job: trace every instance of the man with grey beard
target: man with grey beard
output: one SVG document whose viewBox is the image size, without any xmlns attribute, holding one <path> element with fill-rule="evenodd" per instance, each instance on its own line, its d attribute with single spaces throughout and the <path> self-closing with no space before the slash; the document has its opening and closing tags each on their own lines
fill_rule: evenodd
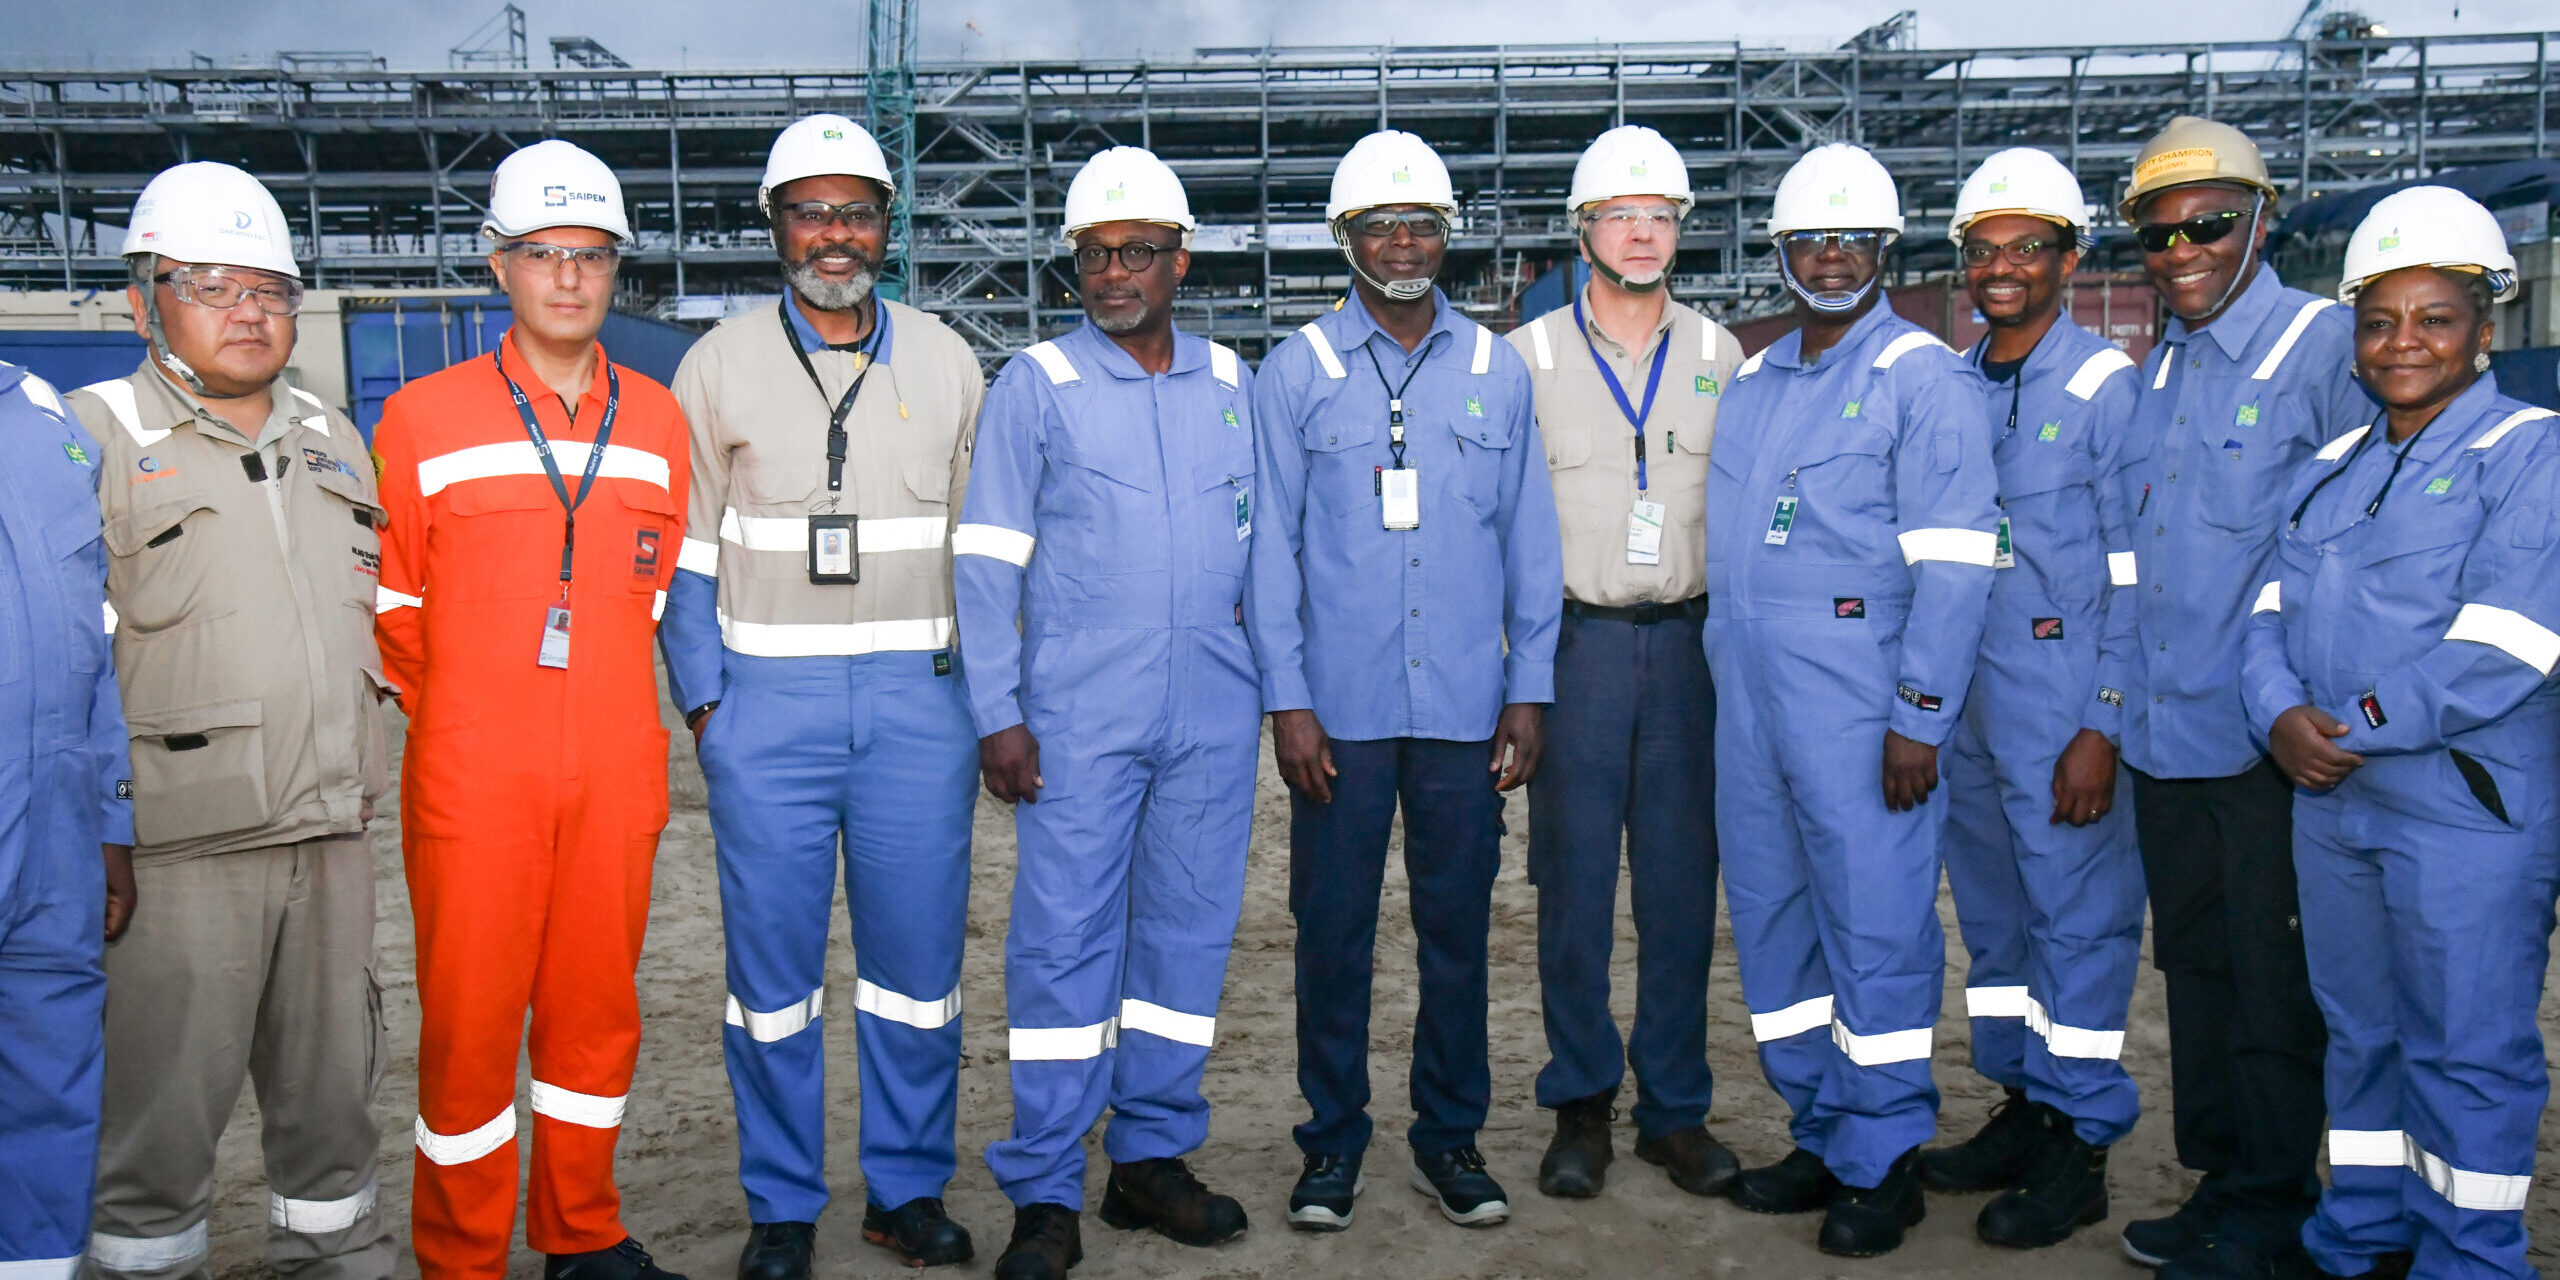
<svg viewBox="0 0 2560 1280">
<path fill-rule="evenodd" d="M 673 384 L 691 426 L 694 491 L 660 634 L 673 698 L 693 731 L 708 788 L 727 944 L 726 1050 L 752 1226 L 739 1265 L 741 1280 L 806 1280 L 812 1269 L 816 1218 L 827 1201 L 823 1021 L 827 937 L 841 856 L 859 976 L 853 993 L 862 1106 L 859 1159 L 868 1196 L 862 1235 L 913 1266 L 961 1263 L 973 1256 L 969 1234 L 945 1214 L 940 1197 L 954 1170 L 960 968 L 979 751 L 955 654 L 949 527 L 965 479 L 984 382 L 967 343 L 928 314 L 875 296 L 895 187 L 877 143 L 845 117 L 816 114 L 788 127 L 774 145 L 759 193 L 790 292 L 777 304 L 728 319 L 691 348 Z"/>
</svg>

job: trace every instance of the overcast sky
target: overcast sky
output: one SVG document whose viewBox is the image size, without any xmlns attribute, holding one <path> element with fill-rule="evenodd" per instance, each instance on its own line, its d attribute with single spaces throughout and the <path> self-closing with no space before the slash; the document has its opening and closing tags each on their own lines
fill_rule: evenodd
<svg viewBox="0 0 2560 1280">
<path fill-rule="evenodd" d="M 1167 58 L 1204 46 L 1278 44 L 1513 44 L 1735 39 L 1802 45 L 1834 43 L 1910 3 L 1921 10 L 1922 42 L 1935 46 L 2172 42 L 2281 37 L 2304 0 L 2167 0 L 2143 5 L 2021 4 L 1991 0 L 1796 0 L 1784 5 L 1710 0 L 1198 0 L 923 0 L 923 56 L 929 60 L 1075 56 Z M 442 67 L 448 50 L 500 7 L 492 0 L 0 0 L 0 65 L 99 66 L 184 65 L 190 53 L 263 58 L 278 50 L 365 50 L 388 57 L 395 67 Z M 866 5 L 860 0 L 521 0 L 538 66 L 547 62 L 550 36 L 589 35 L 638 66 L 851 65 L 861 60 Z M 2396 33 L 2489 33 L 2558 27 L 2551 0 L 2368 0 L 2365 10 Z"/>
</svg>

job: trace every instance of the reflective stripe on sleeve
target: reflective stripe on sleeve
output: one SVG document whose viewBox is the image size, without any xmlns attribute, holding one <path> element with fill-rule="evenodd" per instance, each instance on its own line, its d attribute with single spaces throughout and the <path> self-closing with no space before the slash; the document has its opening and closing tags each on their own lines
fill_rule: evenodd
<svg viewBox="0 0 2560 1280">
<path fill-rule="evenodd" d="M 2135 367 L 2135 362 L 2121 349 L 2110 346 L 2091 355 L 2085 360 L 2067 383 L 2065 389 L 2068 394 L 2084 401 L 2091 399 L 2103 385 L 2106 379 L 2117 371 Z"/>
<path fill-rule="evenodd" d="M 1008 1035 L 1009 1057 L 1017 1061 L 1063 1061 L 1088 1060 L 1117 1045 L 1117 1019 L 1107 1019 L 1099 1023 L 1081 1027 L 1053 1028 L 1010 1028 Z"/>
<path fill-rule="evenodd" d="M 2329 442 L 2316 452 L 2315 458 L 2322 461 L 2336 461 L 2353 448 L 2370 431 L 2370 424 L 2353 429 Z"/>
<path fill-rule="evenodd" d="M 2409 1162 L 2409 1151 L 2405 1134 L 2399 1130 L 2374 1131 L 2330 1129 L 2327 1133 L 2328 1160 L 2334 1166 L 2377 1167 L 2403 1167 Z"/>
<path fill-rule="evenodd" d="M 1489 369 L 1494 339 L 1490 329 L 1478 326 L 1472 356 L 1470 370 L 1472 375 L 1481 376 L 1487 373 Z"/>
<path fill-rule="evenodd" d="M 377 585 L 375 610 L 378 615 L 399 608 L 422 608 L 424 602 L 421 596 L 399 592 L 387 587 Z"/>
<path fill-rule="evenodd" d="M 954 556 L 977 555 L 997 559 L 1018 566 L 1027 566 L 1036 542 L 1034 535 L 996 525 L 965 523 L 957 526 L 951 534 L 950 543 Z"/>
<path fill-rule="evenodd" d="M 78 1271 L 81 1257 L 77 1254 L 68 1257 L 47 1259 L 20 1260 L 0 1262 L 0 1280 L 72 1280 Z"/>
<path fill-rule="evenodd" d="M 2028 1028 L 2044 1040 L 2050 1053 L 2057 1058 L 2120 1060 L 2125 1031 L 2081 1028 L 2055 1022 L 2041 1003 L 2029 998 L 2026 1003 L 2025 1019 Z"/>
<path fill-rule="evenodd" d="M 1925 561 L 1938 561 L 1978 566 L 1988 569 L 1994 566 L 1997 550 L 1997 536 L 1990 532 L 1958 528 L 1924 528 L 1905 531 L 1897 536 L 1907 564 L 1915 564 Z"/>
<path fill-rule="evenodd" d="M 2109 552 L 2107 558 L 2110 586 L 2132 586 L 2138 584 L 2138 566 L 2137 553 L 2130 551 Z"/>
<path fill-rule="evenodd" d="M 492 1119 L 469 1131 L 458 1134 L 441 1134 L 430 1129 L 422 1115 L 416 1118 L 414 1133 L 416 1148 L 432 1163 L 448 1166 L 476 1161 L 512 1143 L 517 1131 L 517 1118 L 514 1106 L 510 1105 Z"/>
<path fill-rule="evenodd" d="M 618 1128 L 622 1122 L 628 1095 L 603 1096 L 581 1093 L 535 1079 L 531 1084 L 530 1098 L 531 1108 L 537 1115 L 589 1128 L 608 1129 Z"/>
<path fill-rule="evenodd" d="M 2560 635 L 2516 611 L 2473 603 L 2462 606 L 2444 638 L 2484 644 L 2499 649 L 2548 677 L 2560 660 Z"/>
<path fill-rule="evenodd" d="M 2324 310 L 2337 304 L 2335 300 L 2323 298 L 2314 300 L 2304 305 L 2293 318 L 2266 357 L 2251 375 L 2253 380 L 2266 381 L 2273 378 L 2282 362 L 2317 315 Z"/>
<path fill-rule="evenodd" d="M 667 602 L 668 593 L 664 590 L 658 590 L 654 592 L 651 611 L 651 617 L 653 621 L 662 620 Z"/>
<path fill-rule="evenodd" d="M 470 447 L 420 461 L 416 472 L 421 496 L 431 496 L 452 484 L 470 480 L 510 476 L 547 476 L 538 452 L 528 439 Z M 597 474 L 601 478 L 634 480 L 667 490 L 671 467 L 663 456 L 638 448 L 608 443 Z M 589 460 L 591 444 L 580 441 L 553 441 L 550 447 L 555 461 L 564 475 L 582 473 Z"/>
<path fill-rule="evenodd" d="M 2255 614 L 2260 613 L 2281 612 L 2281 580 L 2273 580 L 2263 584 L 2255 599 L 2251 612 Z"/>
<path fill-rule="evenodd" d="M 1213 378 L 1231 391 L 1240 387 L 1239 361 L 1236 352 L 1225 345 L 1212 342 L 1210 346 L 1210 365 Z"/>
<path fill-rule="evenodd" d="M 719 622 L 724 643 L 732 650 L 749 656 L 770 657 L 857 656 L 878 652 L 918 652 L 949 648 L 952 634 L 952 618 L 897 619 L 845 624 L 797 624 L 753 623 L 736 620 L 721 610 Z"/>
<path fill-rule="evenodd" d="M 1834 1045 L 1854 1063 L 1860 1066 L 1873 1067 L 1909 1061 L 1926 1061 L 1932 1054 L 1934 1028 L 1924 1027 L 1866 1035 L 1855 1034 L 1835 1018 L 1831 1025 Z"/>
<path fill-rule="evenodd" d="M 805 999 L 769 1012 L 749 1011 L 733 993 L 728 997 L 724 1014 L 724 1024 L 741 1028 L 753 1040 L 759 1043 L 772 1043 L 792 1036 L 807 1028 L 822 1015 L 824 991 L 823 986 L 811 992 Z"/>
<path fill-rule="evenodd" d="M 1757 372 L 1763 365 L 1763 353 L 1753 353 L 1735 370 L 1734 379 L 1738 381 Z"/>
<path fill-rule="evenodd" d="M 2023 985 L 2005 986 L 1968 987 L 1964 993 L 1968 1018 L 2000 1017 L 2005 1018 L 2024 1018 L 2029 1001 L 2027 987 Z"/>
<path fill-rule="evenodd" d="M 1767 1042 L 1786 1038 L 1829 1025 L 1832 1020 L 1834 998 L 1828 994 L 1803 1001 L 1779 1010 L 1766 1013 L 1753 1013 L 1750 1018 L 1753 1035 L 1758 1042 Z"/>
<path fill-rule="evenodd" d="M 1310 321 L 1299 328 L 1298 332 L 1306 337 L 1319 364 L 1329 379 L 1340 380 L 1347 375 L 1333 347 L 1316 322 Z"/>
<path fill-rule="evenodd" d="M 2531 1184 L 2531 1175 L 2509 1175 L 2482 1173 L 2455 1168 L 2442 1159 L 2410 1142 L 2408 1149 L 2408 1165 L 2438 1194 L 2457 1208 L 2484 1212 L 2519 1212 L 2524 1208 Z"/>
<path fill-rule="evenodd" d="M 1544 316 L 1528 324 L 1537 368 L 1542 371 L 1551 371 L 1554 367 L 1554 362 L 1551 341 L 1545 329 Z"/>
<path fill-rule="evenodd" d="M 104 633 L 112 635 L 116 632 L 119 620 L 119 616 L 111 603 L 102 602 L 102 617 Z"/>
<path fill-rule="evenodd" d="M 171 1235 L 159 1237 L 129 1237 L 96 1232 L 89 1238 L 88 1257 L 104 1269 L 125 1272 L 141 1272 L 174 1268 L 206 1257 L 209 1251 L 209 1235 L 207 1223 L 199 1223 Z"/>
<path fill-rule="evenodd" d="M 2552 410 L 2536 407 L 2517 411 L 2503 419 L 2466 448 L 2471 451 L 2484 450 L 2497 444 L 2519 426 L 2529 422 L 2558 417 Z"/>
<path fill-rule="evenodd" d="M 271 1192 L 269 1198 L 270 1224 L 292 1233 L 309 1236 L 329 1235 L 348 1230 L 374 1209 L 378 1199 L 378 1184 L 370 1179 L 351 1196 L 328 1200 L 293 1199 Z"/>
<path fill-rule="evenodd" d="M 1214 1045 L 1215 1017 L 1186 1013 L 1135 998 L 1124 998 L 1118 1022 L 1122 1030 L 1142 1031 L 1166 1039 L 1203 1048 Z"/>
<path fill-rule="evenodd" d="M 1873 367 L 1880 370 L 1889 368 L 1905 355 L 1912 351 L 1934 345 L 1946 350 L 1946 344 L 1934 335 L 1923 332 L 1905 333 L 1891 342 L 1873 361 Z"/>
<path fill-rule="evenodd" d="M 959 1017 L 961 1010 L 961 996 L 957 988 L 938 1000 L 926 1002 L 880 986 L 867 979 L 856 979 L 855 1006 L 857 1011 L 927 1031 L 940 1029 Z"/>
<path fill-rule="evenodd" d="M 2174 346 L 2163 347 L 2163 355 L 2150 388 L 2155 391 L 2163 389 L 2169 379 L 2171 366 L 2178 348 Z"/>
<path fill-rule="evenodd" d="M 683 540 L 679 554 L 678 568 L 706 577 L 717 577 L 719 549 L 716 542 L 687 537 Z"/>
<path fill-rule="evenodd" d="M 1054 385 L 1069 385 L 1080 381 L 1080 376 L 1062 350 L 1052 341 L 1042 341 L 1024 349 L 1024 354 L 1037 362 Z"/>
</svg>

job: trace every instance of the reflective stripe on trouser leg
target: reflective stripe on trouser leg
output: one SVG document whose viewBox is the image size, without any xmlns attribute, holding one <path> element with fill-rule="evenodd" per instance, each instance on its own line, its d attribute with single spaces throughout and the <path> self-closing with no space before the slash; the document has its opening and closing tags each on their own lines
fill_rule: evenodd
<svg viewBox="0 0 2560 1280">
<path fill-rule="evenodd" d="M 25 785 L 26 820 L 0 841 L 0 856 L 17 864 L 16 880 L 5 889 L 17 920 L 0 928 L 0 1280 L 67 1280 L 89 1239 L 103 1084 L 103 1022 L 106 990 L 98 925 L 105 895 L 86 769 L 39 761 L 0 774 L 0 783 Z M 73 752 L 60 759 L 87 761 L 86 752 Z"/>
<path fill-rule="evenodd" d="M 2352 849 L 2337 839 L 2337 796 L 2295 803 L 2295 853 L 2312 987 L 2328 1028 L 2323 1081 L 2328 1104 L 2330 1176 L 2302 1236 L 2313 1257 L 2330 1274 L 2362 1274 L 2377 1254 L 2413 1248 L 2415 1223 L 2405 1215 L 2407 1145 L 2402 1131 L 2405 1078 L 2397 1013 L 2403 1002 L 2396 983 L 2381 868 L 2372 856 Z"/>
<path fill-rule="evenodd" d="M 1963 719 L 1940 754 L 1948 812 L 1944 843 L 1945 872 L 1969 960 L 1964 982 L 1972 1065 L 1978 1073 L 2006 1088 L 2023 1090 L 2027 1084 L 2026 1062 L 2027 950 L 2028 909 L 2019 856 L 2002 803 L 2000 777 L 1983 721 L 1991 712 L 1982 705 L 1986 677 L 1979 673 Z"/>
<path fill-rule="evenodd" d="M 153 1237 L 126 1236 L 97 1232 L 89 1236 L 87 1258 L 98 1270 L 125 1275 L 176 1274 L 199 1269 L 209 1254 L 209 1234 L 206 1222 L 200 1221 L 191 1226 L 168 1235 Z"/>
</svg>

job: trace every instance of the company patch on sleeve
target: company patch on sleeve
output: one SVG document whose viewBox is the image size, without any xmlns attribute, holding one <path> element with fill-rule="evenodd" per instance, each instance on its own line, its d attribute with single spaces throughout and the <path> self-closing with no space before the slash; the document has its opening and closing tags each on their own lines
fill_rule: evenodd
<svg viewBox="0 0 2560 1280">
<path fill-rule="evenodd" d="M 1938 696 L 1926 694 L 1907 685 L 1898 685 L 1898 696 L 1904 701 L 1925 712 L 1938 713 L 1942 708 L 1942 699 Z"/>
<path fill-rule="evenodd" d="M 2101 686 L 2097 695 L 2099 701 L 2108 705 L 2119 707 L 2123 706 L 2123 695 L 2121 691 L 2111 687 Z"/>
<path fill-rule="evenodd" d="M 2358 707 L 2371 728 L 2379 729 L 2387 724 L 2387 718 L 2381 708 L 2375 692 L 2367 690 L 2358 701 Z"/>
</svg>

